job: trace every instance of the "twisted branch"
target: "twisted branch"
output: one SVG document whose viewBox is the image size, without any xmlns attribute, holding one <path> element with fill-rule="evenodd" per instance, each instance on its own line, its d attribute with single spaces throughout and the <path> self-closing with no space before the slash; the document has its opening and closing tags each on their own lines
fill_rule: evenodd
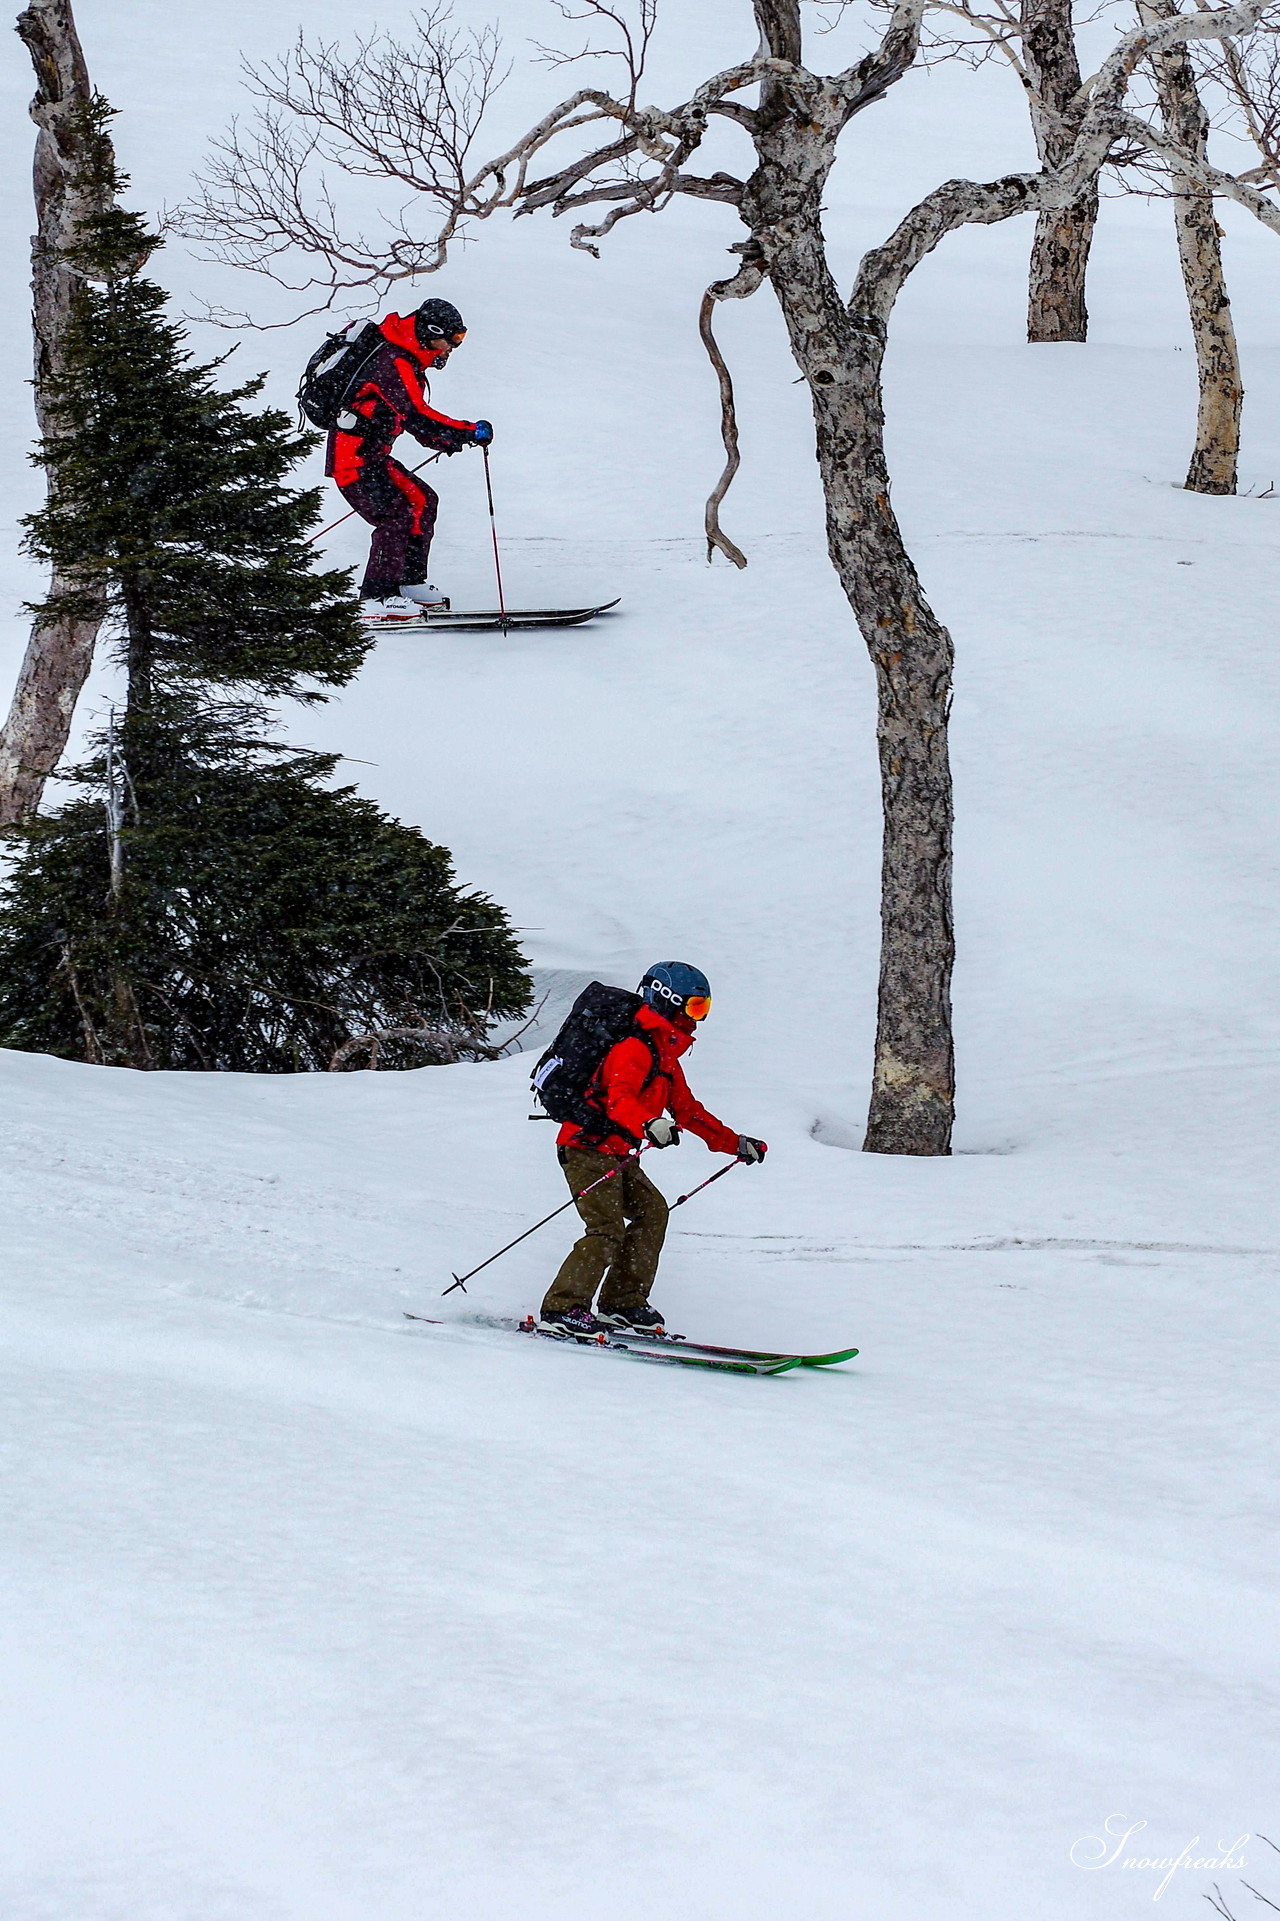
<svg viewBox="0 0 1280 1921">
<path fill-rule="evenodd" d="M 757 244 L 749 240 L 734 250 L 743 253 L 743 262 L 734 276 L 712 284 L 704 295 L 699 312 L 699 333 L 717 375 L 721 400 L 721 430 L 727 464 L 706 503 L 704 520 L 708 563 L 717 548 L 739 569 L 747 567 L 746 555 L 724 534 L 719 522 L 719 508 L 741 464 L 732 378 L 713 334 L 711 318 L 717 300 L 748 298 L 759 288 L 764 277 L 764 265 Z"/>
</svg>

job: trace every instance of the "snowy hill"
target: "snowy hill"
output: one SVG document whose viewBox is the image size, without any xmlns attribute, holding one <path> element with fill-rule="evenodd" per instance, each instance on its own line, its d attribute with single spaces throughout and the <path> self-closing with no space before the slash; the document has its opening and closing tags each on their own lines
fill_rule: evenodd
<svg viewBox="0 0 1280 1921">
<path fill-rule="evenodd" d="M 772 1148 L 676 1215 L 656 1301 L 698 1338 L 863 1350 L 839 1373 L 742 1382 L 551 1348 L 484 1323 L 534 1306 L 570 1237 L 561 1221 L 442 1304 L 446 1282 L 563 1198 L 547 1129 L 525 1124 L 527 1062 L 300 1079 L 139 1075 L 3 1054 L 6 1796 L 0 1908 L 17 1921 L 773 1920 L 1090 1921 L 1142 1912 L 1162 1875 L 1086 1864 L 1108 1818 L 1147 1823 L 1124 1855 L 1208 1855 L 1275 1818 L 1274 1174 L 1280 1101 L 1275 921 L 1280 497 L 1275 240 L 1227 210 L 1228 264 L 1248 388 L 1241 500 L 1185 495 L 1195 375 L 1164 210 L 1109 203 L 1092 274 L 1088 348 L 1021 345 L 1027 226 L 949 241 L 912 283 L 889 360 L 894 497 L 928 590 L 956 638 L 958 1153 L 936 1163 L 860 1156 L 874 1013 L 879 829 L 871 668 L 825 559 L 807 413 L 765 293 L 719 323 L 738 382 L 745 465 L 723 517 L 752 560 L 745 575 L 703 563 L 700 503 L 720 464 L 715 388 L 695 336 L 696 300 L 737 236 L 725 214 L 696 206 L 625 226 L 594 264 L 551 222 L 487 229 L 438 283 L 472 324 L 440 400 L 495 420 L 494 476 L 511 595 L 622 594 L 614 620 L 554 637 L 387 637 L 354 687 L 292 727 L 345 755 L 360 789 L 453 848 L 461 875 L 509 907 L 544 978 L 631 981 L 657 956 L 684 953 L 712 976 L 716 1009 L 689 1067 L 699 1097 Z M 237 56 L 283 46 L 295 18 L 226 1 L 197 20 L 152 0 L 79 0 L 79 25 L 142 205 L 171 200 L 237 101 Z M 937 179 L 1026 161 L 1022 105 L 997 75 L 918 74 L 854 127 L 829 226 L 846 267 Z M 7 512 L 32 503 L 25 322 L 29 76 L 15 41 L 4 63 Z M 463 601 L 489 587 L 481 470 L 464 455 L 445 466 L 435 577 Z M 715 0 L 681 36 L 695 80 L 747 43 L 738 0 Z M 239 347 L 286 398 L 316 323 Z M 19 603 L 34 587 L 11 538 L 3 553 L 6 687 L 26 636 Z M 180 304 L 226 283 L 173 245 L 158 261 Z M 556 95 L 563 77 L 524 67 L 512 81 L 513 123 Z M 1177 1871 L 1162 1911 L 1189 1916 L 1226 1872 Z M 653 1171 L 675 1195 L 714 1166 L 692 1142 Z M 310 0 L 308 31 L 342 33 L 375 15 Z M 502 4 L 515 51 L 546 9 Z M 1247 1877 L 1276 1894 L 1265 1845 L 1249 1842 Z M 343 563 L 363 550 L 349 523 L 328 544 Z"/>
</svg>

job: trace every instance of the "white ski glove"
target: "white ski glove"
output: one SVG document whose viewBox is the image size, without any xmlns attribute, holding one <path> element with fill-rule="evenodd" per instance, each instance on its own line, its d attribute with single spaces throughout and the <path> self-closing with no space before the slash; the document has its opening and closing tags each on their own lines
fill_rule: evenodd
<svg viewBox="0 0 1280 1921">
<path fill-rule="evenodd" d="M 679 1130 L 674 1120 L 665 1115 L 661 1115 L 645 1124 L 645 1133 L 651 1145 L 660 1149 L 678 1143 L 680 1138 Z"/>
</svg>

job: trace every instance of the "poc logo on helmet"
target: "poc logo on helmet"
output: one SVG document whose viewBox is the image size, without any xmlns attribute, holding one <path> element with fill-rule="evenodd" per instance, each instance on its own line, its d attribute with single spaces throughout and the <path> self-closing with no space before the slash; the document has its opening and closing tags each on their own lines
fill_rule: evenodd
<svg viewBox="0 0 1280 1921">
<path fill-rule="evenodd" d="M 689 1015 L 695 1022 L 705 1017 L 710 1008 L 710 984 L 701 970 L 686 962 L 667 961 L 656 963 L 647 970 L 640 982 L 638 992 L 649 1006 L 660 1013 L 665 1010 L 673 1016 Z"/>
</svg>

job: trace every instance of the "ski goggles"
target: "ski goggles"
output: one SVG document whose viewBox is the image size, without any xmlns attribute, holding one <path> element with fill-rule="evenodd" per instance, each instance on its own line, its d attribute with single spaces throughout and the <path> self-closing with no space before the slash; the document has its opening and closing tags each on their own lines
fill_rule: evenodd
<svg viewBox="0 0 1280 1921">
<path fill-rule="evenodd" d="M 711 1008 L 711 995 L 691 995 L 684 1000 L 683 1012 L 688 1018 L 699 1023 L 709 1015 Z"/>
<path fill-rule="evenodd" d="M 450 347 L 459 347 L 466 338 L 467 330 L 464 328 L 455 332 L 435 334 L 431 337 L 445 340 Z"/>
</svg>

